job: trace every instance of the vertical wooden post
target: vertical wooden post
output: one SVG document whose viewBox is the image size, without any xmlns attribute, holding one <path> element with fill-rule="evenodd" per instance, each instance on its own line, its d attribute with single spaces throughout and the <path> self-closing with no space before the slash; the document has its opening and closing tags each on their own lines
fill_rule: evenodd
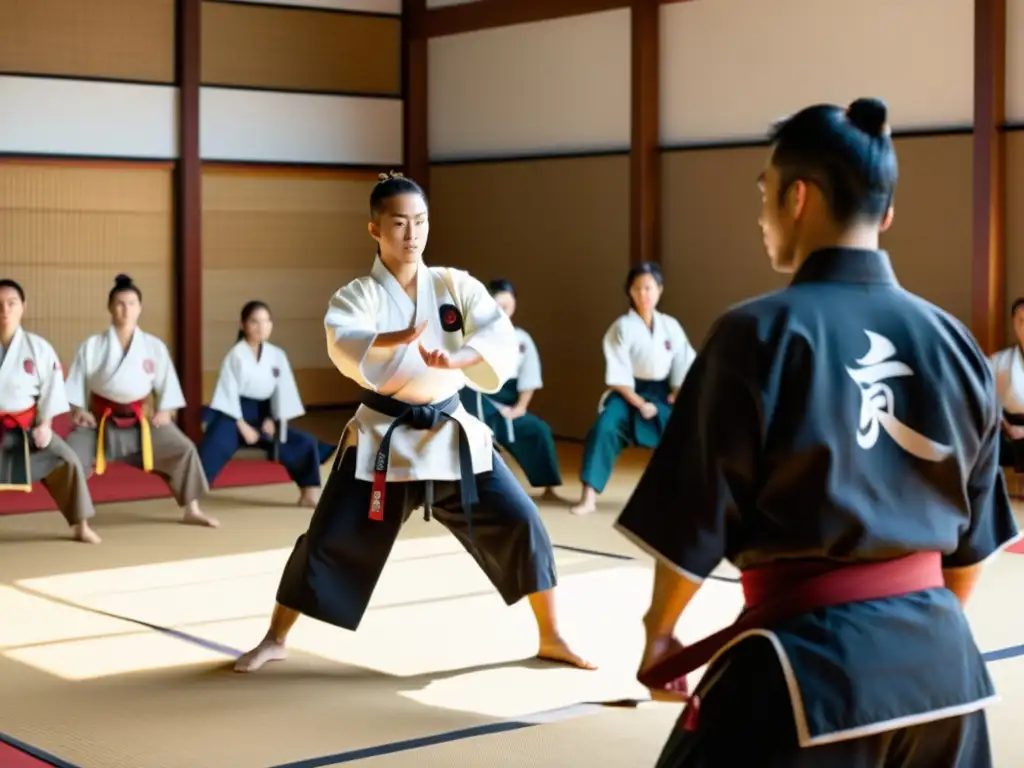
<svg viewBox="0 0 1024 768">
<path fill-rule="evenodd" d="M 178 417 L 178 424 L 193 441 L 201 439 L 203 353 L 202 348 L 202 283 L 200 117 L 200 102 L 201 0 L 176 0 L 176 83 L 179 91 L 178 126 L 179 155 L 175 173 L 175 319 L 176 323 L 175 350 L 176 364 L 187 404 Z"/>
<path fill-rule="evenodd" d="M 426 0 L 403 0 L 402 35 L 403 72 L 402 77 L 403 109 L 403 161 L 406 175 L 418 182 L 423 189 L 429 193 L 428 94 L 428 41 L 425 33 L 424 22 L 426 11 Z"/>
<path fill-rule="evenodd" d="M 1006 0 L 975 0 L 973 171 L 972 300 L 972 331 L 987 354 L 1004 346 L 1006 322 L 1005 271 L 1005 135 L 1002 129 L 1005 117 Z"/>
<path fill-rule="evenodd" d="M 633 264 L 644 260 L 660 262 L 660 224 L 661 184 L 659 143 L 660 133 L 660 113 L 659 0 L 632 0 L 630 7 L 631 17 L 631 137 L 630 160 L 630 260 Z"/>
</svg>

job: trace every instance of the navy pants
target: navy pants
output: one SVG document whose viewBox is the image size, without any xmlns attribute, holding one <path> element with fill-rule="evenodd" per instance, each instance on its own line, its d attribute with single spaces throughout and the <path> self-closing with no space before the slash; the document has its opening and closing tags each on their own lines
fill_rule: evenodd
<svg viewBox="0 0 1024 768">
<path fill-rule="evenodd" d="M 235 419 L 218 411 L 211 411 L 211 416 L 199 449 L 200 460 L 211 487 L 215 479 L 238 450 L 243 447 L 262 448 L 270 459 L 273 455 L 274 441 L 261 432 L 261 440 L 253 446 L 246 446 L 238 430 Z M 286 441 L 278 445 L 278 461 L 284 466 L 292 480 L 301 488 L 319 487 L 321 483 L 320 466 L 334 452 L 334 446 L 319 441 L 313 436 L 289 426 L 287 430 Z M 241 403 L 245 422 L 259 431 L 269 412 L 268 403 L 242 398 Z"/>
</svg>

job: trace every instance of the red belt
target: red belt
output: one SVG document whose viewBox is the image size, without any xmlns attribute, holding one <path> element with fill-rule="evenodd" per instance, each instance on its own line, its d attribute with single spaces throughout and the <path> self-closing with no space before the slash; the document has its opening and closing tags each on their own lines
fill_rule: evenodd
<svg viewBox="0 0 1024 768">
<path fill-rule="evenodd" d="M 678 651 L 638 674 L 639 681 L 651 689 L 662 689 L 709 662 L 722 649 L 744 632 L 752 629 L 767 628 L 818 609 L 897 596 L 945 586 L 940 552 L 923 552 L 888 561 L 848 565 L 808 562 L 781 563 L 767 567 L 744 571 L 740 576 L 747 607 L 735 623 Z"/>
<path fill-rule="evenodd" d="M 37 414 L 37 406 L 33 406 L 21 412 L 15 413 L 0 412 L 0 440 L 8 429 L 19 429 L 27 433 L 31 429 Z"/>
<path fill-rule="evenodd" d="M 97 437 L 97 451 L 95 459 L 95 473 L 102 476 L 106 471 L 107 461 L 105 454 L 105 428 L 108 420 L 119 428 L 128 428 L 138 425 L 140 429 L 140 440 L 143 468 L 147 473 L 153 470 L 153 452 L 150 425 L 144 411 L 145 399 L 127 404 L 117 403 L 97 395 L 92 394 L 90 404 L 90 409 L 94 415 L 98 416 Z"/>
</svg>

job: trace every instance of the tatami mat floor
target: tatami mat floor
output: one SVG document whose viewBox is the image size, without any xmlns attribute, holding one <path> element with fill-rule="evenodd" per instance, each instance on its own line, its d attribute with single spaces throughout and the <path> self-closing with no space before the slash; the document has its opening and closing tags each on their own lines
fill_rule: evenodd
<svg viewBox="0 0 1024 768">
<path fill-rule="evenodd" d="M 0 732 L 80 768 L 310 768 L 358 762 L 378 766 L 467 766 L 637 768 L 652 764 L 679 709 L 659 703 L 628 709 L 593 704 L 645 696 L 633 677 L 642 639 L 639 619 L 650 595 L 649 561 L 610 528 L 614 515 L 627 497 L 645 460 L 643 452 L 625 456 L 598 513 L 580 520 L 553 503 L 541 506 L 558 553 L 564 632 L 602 667 L 595 674 L 530 662 L 537 637 L 526 605 L 506 608 L 466 554 L 440 526 L 414 517 L 403 533 L 361 629 L 353 634 L 303 619 L 292 633 L 292 658 L 248 677 L 230 672 L 231 658 L 263 635 L 281 566 L 310 513 L 293 506 L 297 491 L 288 485 L 218 491 L 206 506 L 224 522 L 217 531 L 179 527 L 171 500 L 101 507 L 97 527 L 106 540 L 97 548 L 63 541 L 66 530 L 56 513 L 0 517 Z M 993 564 L 968 612 L 984 651 L 1024 645 L 1024 614 L 1016 610 L 1014 586 L 1024 575 L 1024 557 L 1006 554 Z M 1024 656 L 1011 651 L 989 665 L 1005 701 L 989 712 L 1000 766 L 1024 765 L 1024 743 L 1013 712 L 1024 703 Z M 740 605 L 739 587 L 715 580 L 700 592 L 682 637 L 697 638 L 731 620 Z M 575 477 L 579 448 L 562 446 L 565 478 Z M 579 492 L 570 481 L 565 496 Z"/>
</svg>

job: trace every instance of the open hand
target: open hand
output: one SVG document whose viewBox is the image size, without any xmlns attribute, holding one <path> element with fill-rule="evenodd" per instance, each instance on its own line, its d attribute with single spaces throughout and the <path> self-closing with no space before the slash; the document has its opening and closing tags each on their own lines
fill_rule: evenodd
<svg viewBox="0 0 1024 768">
<path fill-rule="evenodd" d="M 44 449 L 50 444 L 53 435 L 52 428 L 48 425 L 38 425 L 31 430 L 31 436 L 33 444 L 39 449 Z"/>
<path fill-rule="evenodd" d="M 78 408 L 72 413 L 72 421 L 76 426 L 84 428 L 97 428 L 97 423 L 95 417 L 90 411 Z"/>
<path fill-rule="evenodd" d="M 650 420 L 656 417 L 658 413 L 657 407 L 652 403 L 646 402 L 640 406 L 639 410 L 643 418 L 647 420 Z"/>
<path fill-rule="evenodd" d="M 238 430 L 244 442 L 248 445 L 254 445 L 260 441 L 260 434 L 256 429 L 247 423 L 242 423 L 238 424 Z"/>
<path fill-rule="evenodd" d="M 171 413 L 168 411 L 158 411 L 151 419 L 151 424 L 156 428 L 163 427 L 171 422 Z"/>
<path fill-rule="evenodd" d="M 430 367 L 442 369 L 453 369 L 452 356 L 447 352 L 443 350 L 428 350 L 420 343 L 419 348 L 421 356 L 426 364 Z"/>
</svg>

